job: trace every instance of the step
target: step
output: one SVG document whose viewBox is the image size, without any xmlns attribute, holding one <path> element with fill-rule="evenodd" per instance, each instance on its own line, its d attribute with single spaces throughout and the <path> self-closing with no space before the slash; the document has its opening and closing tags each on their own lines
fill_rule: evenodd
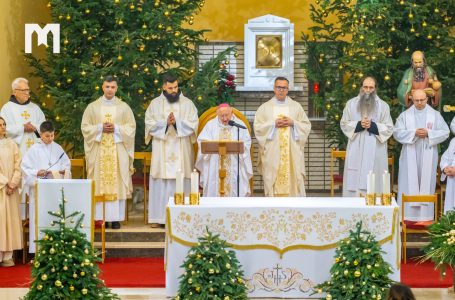
<svg viewBox="0 0 455 300">
<path fill-rule="evenodd" d="M 165 247 L 165 242 L 105 242 L 105 248 L 108 249 L 164 249 Z M 94 246 L 97 248 L 101 248 L 101 242 L 94 242 Z"/>
<path fill-rule="evenodd" d="M 105 245 L 106 258 L 113 258 L 142 257 L 164 257 L 165 248 L 165 242 L 106 242 Z M 95 242 L 94 244 L 95 248 L 101 249 L 101 242 Z"/>
</svg>

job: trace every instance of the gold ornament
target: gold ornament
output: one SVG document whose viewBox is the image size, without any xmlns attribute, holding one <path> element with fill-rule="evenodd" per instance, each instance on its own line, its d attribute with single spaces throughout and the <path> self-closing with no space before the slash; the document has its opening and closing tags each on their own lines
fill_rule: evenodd
<svg viewBox="0 0 455 300">
<path fill-rule="evenodd" d="M 95 90 L 97 90 L 97 91 L 101 88 L 98 86 L 99 85 L 95 86 Z"/>
<path fill-rule="evenodd" d="M 156 78 L 153 82 L 154 84 L 158 84 L 159 82 Z"/>
<path fill-rule="evenodd" d="M 393 32 L 396 30 L 395 26 L 392 26 L 391 29 L 392 33 Z"/>
<path fill-rule="evenodd" d="M 332 300 L 332 298 L 331 294 L 327 294 L 326 296 L 326 300 Z"/>
<path fill-rule="evenodd" d="M 147 25 L 145 23 L 142 25 L 142 29 L 147 29 Z"/>
<path fill-rule="evenodd" d="M 167 18 L 170 14 L 169 11 L 165 11 L 164 14 Z"/>
<path fill-rule="evenodd" d="M 86 35 L 88 33 L 86 29 L 84 29 L 82 33 L 84 35 Z"/>
<path fill-rule="evenodd" d="M 51 7 L 51 3 L 49 1 L 47 4 L 47 8 L 50 8 Z"/>
<path fill-rule="evenodd" d="M 180 36 L 180 32 L 178 31 L 176 31 L 174 35 L 176 36 L 174 37 L 179 37 Z"/>
<path fill-rule="evenodd" d="M 121 55 L 118 55 L 117 60 L 121 61 L 123 58 Z"/>
<path fill-rule="evenodd" d="M 84 72 L 83 70 L 81 73 L 82 76 L 85 76 L 86 74 L 85 70 Z"/>
<path fill-rule="evenodd" d="M 88 292 L 89 291 L 85 288 L 81 290 L 82 294 L 86 295 Z"/>
<path fill-rule="evenodd" d="M 155 1 L 154 6 L 157 7 L 160 5 L 160 1 Z"/>
<path fill-rule="evenodd" d="M 55 286 L 59 287 L 63 285 L 62 284 L 60 280 L 56 280 L 55 282 Z"/>
<path fill-rule="evenodd" d="M 49 251 L 50 254 L 54 254 L 55 253 L 55 249 L 53 248 L 52 247 Z"/>
<path fill-rule="evenodd" d="M 132 10 L 134 10 L 135 7 L 132 3 L 129 8 Z"/>
<path fill-rule="evenodd" d="M 84 252 L 85 254 L 89 254 L 89 250 L 87 249 L 85 249 Z"/>
<path fill-rule="evenodd" d="M 69 78 L 65 81 L 69 84 L 73 81 L 71 80 L 73 79 Z M 65 221 L 64 222 L 63 218 L 61 222 L 64 223 Z"/>
<path fill-rule="evenodd" d="M 434 11 L 435 13 L 439 13 L 439 8 L 435 8 Z"/>
<path fill-rule="evenodd" d="M 189 25 L 193 25 L 194 23 L 194 21 L 193 20 L 189 20 L 188 24 L 189 22 Z"/>
<path fill-rule="evenodd" d="M 115 5 L 116 4 L 119 4 L 120 2 L 120 0 L 114 0 Z"/>
<path fill-rule="evenodd" d="M 387 73 L 384 78 L 385 82 L 386 81 L 390 80 L 390 77 Z"/>
<path fill-rule="evenodd" d="M 356 277 L 360 277 L 361 276 L 361 272 L 357 270 L 357 271 L 354 272 L 354 276 Z"/>
<path fill-rule="evenodd" d="M 65 266 L 64 265 L 63 270 L 67 271 L 65 270 L 68 270 L 68 268 L 69 267 Z"/>
<path fill-rule="evenodd" d="M 449 52 L 453 54 L 455 51 L 453 48 L 450 48 Z"/>
<path fill-rule="evenodd" d="M 81 271 L 80 274 L 81 276 L 85 276 L 85 272 L 83 271 Z"/>
<path fill-rule="evenodd" d="M 138 68 L 138 65 L 137 64 L 133 64 L 133 68 L 136 69 Z"/>
<path fill-rule="evenodd" d="M 198 101 L 202 101 L 202 96 L 198 96 L 197 99 Z"/>
<path fill-rule="evenodd" d="M 143 89 L 139 89 L 138 92 L 140 94 L 144 93 L 143 92 Z"/>
<path fill-rule="evenodd" d="M 149 68 L 147 67 L 145 68 L 144 69 L 145 74 L 146 73 L 149 72 Z"/>
<path fill-rule="evenodd" d="M 129 38 L 126 38 L 124 42 L 126 44 L 130 44 L 130 42 Z"/>
<path fill-rule="evenodd" d="M 42 290 L 43 286 L 42 285 L 38 285 L 37 288 L 37 290 Z"/>
<path fill-rule="evenodd" d="M 65 44 L 63 45 L 67 45 L 69 42 L 66 38 L 63 43 Z"/>
<path fill-rule="evenodd" d="M 423 21 L 422 25 L 423 27 L 427 27 L 427 25 L 426 21 Z"/>
<path fill-rule="evenodd" d="M 62 20 L 63 18 L 62 14 L 61 16 L 60 14 L 58 17 L 59 20 Z"/>
<path fill-rule="evenodd" d="M 58 114 L 55 119 L 57 121 L 61 120 L 60 119 L 60 116 Z"/>
<path fill-rule="evenodd" d="M 230 300 L 230 297 L 229 296 L 225 296 L 224 299 L 225 300 Z"/>
<path fill-rule="evenodd" d="M 122 25 L 123 24 L 123 20 L 121 18 L 118 22 L 118 25 Z"/>
<path fill-rule="evenodd" d="M 75 289 L 73 285 L 72 285 L 69 287 L 70 291 L 74 291 Z"/>
<path fill-rule="evenodd" d="M 67 21 L 71 20 L 71 16 L 69 15 L 67 15 L 66 18 Z"/>
<path fill-rule="evenodd" d="M 416 32 L 415 31 L 414 27 L 411 27 L 410 32 L 412 33 Z"/>
<path fill-rule="evenodd" d="M 46 274 L 44 274 L 41 276 L 41 280 L 46 281 L 47 279 L 48 278 Z"/>
<path fill-rule="evenodd" d="M 87 14 L 91 13 L 90 12 L 90 9 L 86 9 L 85 12 Z"/>
</svg>

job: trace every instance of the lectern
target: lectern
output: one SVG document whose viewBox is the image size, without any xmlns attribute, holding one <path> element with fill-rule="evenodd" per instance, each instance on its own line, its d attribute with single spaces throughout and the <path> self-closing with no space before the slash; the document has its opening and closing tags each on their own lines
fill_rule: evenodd
<svg viewBox="0 0 455 300">
<path fill-rule="evenodd" d="M 243 141 L 220 140 L 218 141 L 201 141 L 201 153 L 206 154 L 217 154 L 220 156 L 219 161 L 220 161 L 219 176 L 220 181 L 219 188 L 220 197 L 225 197 L 225 186 L 224 181 L 226 177 L 226 169 L 224 169 L 224 162 L 226 158 L 226 155 L 231 155 L 236 154 L 236 155 L 244 153 L 244 145 Z M 239 178 L 236 179 L 239 180 Z"/>
</svg>

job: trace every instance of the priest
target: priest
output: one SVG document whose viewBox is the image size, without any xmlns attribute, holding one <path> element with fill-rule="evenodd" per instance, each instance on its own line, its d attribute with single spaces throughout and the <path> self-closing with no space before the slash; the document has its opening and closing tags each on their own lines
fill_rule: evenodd
<svg viewBox="0 0 455 300">
<path fill-rule="evenodd" d="M 203 195 L 206 197 L 219 197 L 219 178 L 220 160 L 218 154 L 201 154 L 201 141 L 217 141 L 221 140 L 236 141 L 242 141 L 244 146 L 244 153 L 239 155 L 240 159 L 238 159 L 238 155 L 227 155 L 224 164 L 224 169 L 226 170 L 225 187 L 225 196 L 236 197 L 239 195 L 242 197 L 251 195 L 249 181 L 253 174 L 250 152 L 251 144 L 251 137 L 245 123 L 233 115 L 233 109 L 226 103 L 218 105 L 217 112 L 217 117 L 209 121 L 202 130 L 198 137 L 198 142 L 199 148 L 196 164 L 196 168 L 201 172 L 200 183 L 203 188 Z M 237 191 L 238 186 L 239 194 Z"/>
<path fill-rule="evenodd" d="M 305 196 L 305 171 L 304 148 L 311 129 L 311 124 L 301 105 L 287 96 L 289 88 L 289 82 L 287 78 L 283 77 L 277 77 L 274 82 L 274 97 L 259 107 L 255 116 L 254 123 L 254 129 L 259 147 L 259 162 L 258 169 L 263 178 L 265 195 L 270 197 Z"/>
<path fill-rule="evenodd" d="M 189 196 L 190 188 L 190 178 L 194 165 L 194 155 L 193 145 L 196 141 L 196 135 L 198 124 L 198 119 L 197 110 L 193 102 L 182 94 L 179 89 L 177 77 L 168 74 L 163 77 L 162 94 L 158 97 L 152 100 L 146 111 L 145 118 L 145 141 L 147 145 L 152 139 L 152 147 L 153 153 L 150 174 L 149 211 L 148 222 L 152 223 L 152 227 L 158 227 L 165 223 L 165 209 L 170 196 L 174 196 L 176 185 L 176 174 L 179 170 L 184 173 L 184 193 Z"/>
<path fill-rule="evenodd" d="M 13 80 L 12 85 L 12 94 L 9 100 L 2 108 L 0 112 L 0 116 L 4 119 L 7 124 L 7 136 L 13 140 L 18 146 L 21 153 L 21 157 L 24 157 L 29 148 L 41 139 L 38 132 L 40 124 L 45 121 L 45 116 L 39 106 L 30 101 L 30 89 L 28 80 L 20 77 Z M 26 193 L 22 192 L 21 199 L 21 216 L 23 220 L 26 219 L 25 204 Z"/>
<path fill-rule="evenodd" d="M 434 194 L 436 183 L 436 171 L 438 163 L 438 145 L 447 139 L 450 132 L 446 123 L 440 113 L 427 104 L 428 97 L 424 90 L 415 90 L 412 95 L 413 105 L 405 111 L 401 113 L 396 122 L 393 135 L 395 139 L 403 145 L 400 156 L 399 163 L 398 194 L 399 203 L 401 206 L 401 195 L 427 195 Z M 434 206 L 431 204 L 406 204 L 405 211 L 405 219 L 412 221 L 428 221 L 434 219 Z"/>
<path fill-rule="evenodd" d="M 104 221 L 111 222 L 112 229 L 120 229 L 120 221 L 125 220 L 126 199 L 131 197 L 132 191 L 132 181 L 134 154 L 134 146 L 136 125 L 133 113 L 129 105 L 115 96 L 118 89 L 117 79 L 112 76 L 106 76 L 102 86 L 104 95 L 88 105 L 83 115 L 81 126 L 82 133 L 84 137 L 84 144 L 87 174 L 87 178 L 95 180 L 95 194 L 105 201 L 105 212 Z M 103 220 L 103 203 L 99 202 L 96 205 L 95 220 Z"/>
<path fill-rule="evenodd" d="M 440 161 L 441 177 L 441 181 L 447 180 L 444 203 L 444 214 L 445 214 L 452 210 L 455 210 L 455 137 L 450 142 L 449 146 L 442 156 Z"/>
<path fill-rule="evenodd" d="M 54 126 L 50 121 L 46 121 L 40 124 L 40 133 L 41 139 L 31 147 L 23 159 L 21 167 L 24 175 L 24 180 L 25 190 L 31 200 L 29 204 L 29 252 L 34 254 L 36 247 L 35 242 L 35 203 L 34 199 L 35 183 L 37 178 L 59 179 L 64 178 L 71 178 L 71 164 L 67 155 L 61 146 L 54 142 Z"/>
<path fill-rule="evenodd" d="M 343 115 L 340 123 L 342 131 L 348 139 L 344 169 L 343 180 L 343 197 L 355 197 L 361 194 L 366 194 L 367 178 L 368 171 L 373 171 L 376 175 L 376 180 L 375 185 L 377 194 L 382 193 L 382 178 L 381 174 L 388 170 L 387 142 L 393 133 L 393 123 L 388 104 L 378 97 L 376 91 L 376 80 L 372 77 L 367 77 L 363 80 L 361 89 L 358 96 L 348 101 L 343 111 Z"/>
</svg>

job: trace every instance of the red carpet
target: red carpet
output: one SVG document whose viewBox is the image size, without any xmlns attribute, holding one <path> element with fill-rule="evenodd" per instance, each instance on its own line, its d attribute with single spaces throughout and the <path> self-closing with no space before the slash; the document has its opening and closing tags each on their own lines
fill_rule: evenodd
<svg viewBox="0 0 455 300">
<path fill-rule="evenodd" d="M 101 277 L 105 282 L 108 287 L 165 287 L 165 281 L 164 262 L 163 258 L 111 258 L 106 260 L 104 264 L 99 264 L 102 272 Z M 28 287 L 30 280 L 30 264 L 25 265 L 20 264 L 9 268 L 0 268 L 0 287 Z"/>
<path fill-rule="evenodd" d="M 163 258 L 112 258 L 106 260 L 105 264 L 99 264 L 102 271 L 101 278 L 105 280 L 108 287 L 165 287 L 165 275 Z M 447 269 L 447 275 L 444 279 L 440 278 L 439 272 L 434 271 L 432 262 L 420 264 L 411 261 L 406 264 L 402 264 L 401 273 L 401 278 L 402 282 L 412 287 L 439 288 L 452 286 L 452 269 Z M 30 265 L 19 265 L 9 268 L 0 268 L 0 287 L 28 287 L 30 280 Z"/>
</svg>

